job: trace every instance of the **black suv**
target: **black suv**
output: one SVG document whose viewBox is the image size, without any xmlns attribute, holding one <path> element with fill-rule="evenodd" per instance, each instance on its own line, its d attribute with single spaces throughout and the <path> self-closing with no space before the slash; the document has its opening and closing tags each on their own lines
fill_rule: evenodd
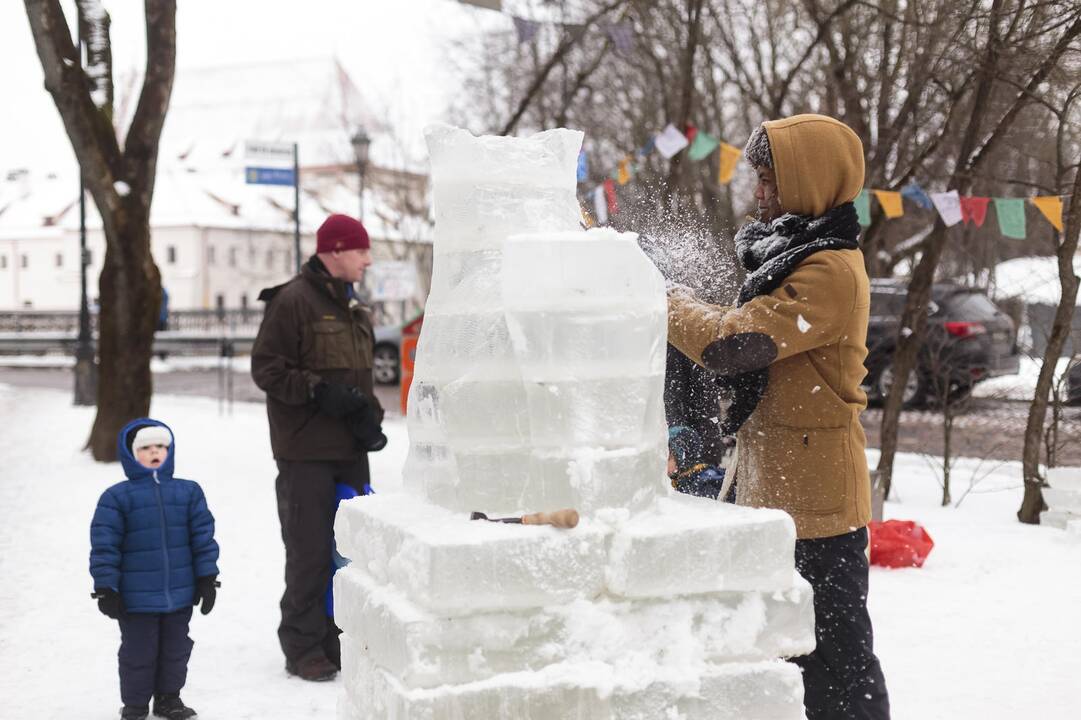
<svg viewBox="0 0 1081 720">
<path fill-rule="evenodd" d="M 917 368 L 909 377 L 904 394 L 904 407 L 919 407 L 931 400 L 953 402 L 967 397 L 976 383 L 991 377 L 1018 373 L 1020 359 L 1014 323 L 980 290 L 949 283 L 935 283 L 929 305 L 926 339 L 921 347 Z M 892 359 L 908 286 L 898 280 L 874 279 L 871 285 L 871 306 L 867 342 L 869 354 L 865 362 L 868 372 L 864 385 L 871 403 L 882 403 L 893 382 Z"/>
</svg>

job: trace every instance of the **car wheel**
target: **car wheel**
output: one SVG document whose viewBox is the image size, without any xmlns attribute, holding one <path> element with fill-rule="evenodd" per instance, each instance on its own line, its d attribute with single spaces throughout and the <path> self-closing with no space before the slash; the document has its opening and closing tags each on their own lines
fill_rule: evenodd
<svg viewBox="0 0 1081 720">
<path fill-rule="evenodd" d="M 381 344 L 374 347 L 373 358 L 373 379 L 375 383 L 383 385 L 391 385 L 399 383 L 400 371 L 398 349 L 391 344 Z"/>
<path fill-rule="evenodd" d="M 902 397 L 902 407 L 907 409 L 921 407 L 924 402 L 926 394 L 926 387 L 918 372 L 914 371 L 909 374 Z M 883 404 L 889 393 L 894 381 L 892 362 L 880 371 L 874 385 L 874 394 Z"/>
</svg>

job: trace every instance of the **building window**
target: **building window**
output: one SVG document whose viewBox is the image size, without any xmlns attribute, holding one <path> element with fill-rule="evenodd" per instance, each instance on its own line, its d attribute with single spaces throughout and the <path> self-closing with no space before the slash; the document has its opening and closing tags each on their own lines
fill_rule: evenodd
<svg viewBox="0 0 1081 720">
<path fill-rule="evenodd" d="M 207 247 L 207 264 L 211 266 L 215 264 L 215 246 L 211 245 Z"/>
<path fill-rule="evenodd" d="M 266 263 L 267 269 L 272 269 L 274 262 L 274 250 L 267 250 Z"/>
<path fill-rule="evenodd" d="M 230 267 L 236 267 L 237 263 L 237 258 L 238 252 L 236 247 L 230 247 L 228 254 L 228 263 Z"/>
<path fill-rule="evenodd" d="M 88 267 L 93 265 L 93 254 L 92 250 L 88 249 L 85 252 L 85 262 Z"/>
<path fill-rule="evenodd" d="M 7 256 L 5 255 L 0 255 L 0 269 L 6 269 L 7 267 Z"/>
<path fill-rule="evenodd" d="M 20 266 L 24 269 L 28 268 L 28 255 L 22 254 L 20 258 Z"/>
<path fill-rule="evenodd" d="M 292 272 L 292 264 L 293 260 L 288 252 L 283 253 L 284 263 L 284 270 L 287 274 Z"/>
<path fill-rule="evenodd" d="M 56 253 L 55 258 L 55 265 L 58 269 L 63 267 L 63 253 Z"/>
<path fill-rule="evenodd" d="M 169 245 L 171 246 L 167 246 L 167 264 L 176 264 L 177 258 L 177 252 L 175 246 Z"/>
</svg>

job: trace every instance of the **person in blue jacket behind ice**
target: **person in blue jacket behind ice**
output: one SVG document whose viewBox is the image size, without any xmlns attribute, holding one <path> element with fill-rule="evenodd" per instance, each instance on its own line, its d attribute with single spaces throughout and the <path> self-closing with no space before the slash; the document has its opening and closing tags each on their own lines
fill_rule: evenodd
<svg viewBox="0 0 1081 720">
<path fill-rule="evenodd" d="M 335 617 L 333 594 L 333 578 L 337 571 L 350 563 L 349 559 L 341 555 L 337 549 L 336 542 L 332 540 L 332 552 L 331 575 L 327 588 L 325 599 L 327 616 L 331 618 Z M 335 483 L 336 494 L 335 503 L 336 513 L 342 501 L 363 495 L 374 494 L 369 484 L 363 485 L 363 492 L 359 493 L 351 486 L 343 483 Z"/>
<path fill-rule="evenodd" d="M 142 720 L 148 717 L 150 699 L 154 700 L 153 715 L 174 720 L 184 720 L 197 714 L 180 699 L 193 642 L 187 634 L 194 604 L 201 604 L 202 615 L 211 611 L 216 597 L 219 549 L 214 537 L 214 521 L 201 488 L 196 482 L 173 477 L 175 445 L 172 431 L 162 422 L 142 417 L 127 424 L 118 434 L 118 456 L 128 479 L 109 487 L 100 498 L 91 523 L 90 569 L 100 612 L 119 622 L 121 633 L 119 664 L 123 720 Z"/>
</svg>

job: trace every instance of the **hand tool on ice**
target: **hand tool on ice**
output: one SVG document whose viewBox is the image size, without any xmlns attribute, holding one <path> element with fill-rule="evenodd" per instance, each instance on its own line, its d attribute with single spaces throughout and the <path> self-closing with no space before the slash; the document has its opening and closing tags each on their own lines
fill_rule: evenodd
<svg viewBox="0 0 1081 720">
<path fill-rule="evenodd" d="M 496 522 L 531 525 L 550 525 L 560 528 L 575 528 L 580 518 L 578 512 L 573 509 L 564 509 L 552 512 L 539 512 L 518 517 L 500 518 L 490 518 L 482 512 L 473 512 L 470 517 L 471 520 L 486 520 L 492 522 Z"/>
</svg>

